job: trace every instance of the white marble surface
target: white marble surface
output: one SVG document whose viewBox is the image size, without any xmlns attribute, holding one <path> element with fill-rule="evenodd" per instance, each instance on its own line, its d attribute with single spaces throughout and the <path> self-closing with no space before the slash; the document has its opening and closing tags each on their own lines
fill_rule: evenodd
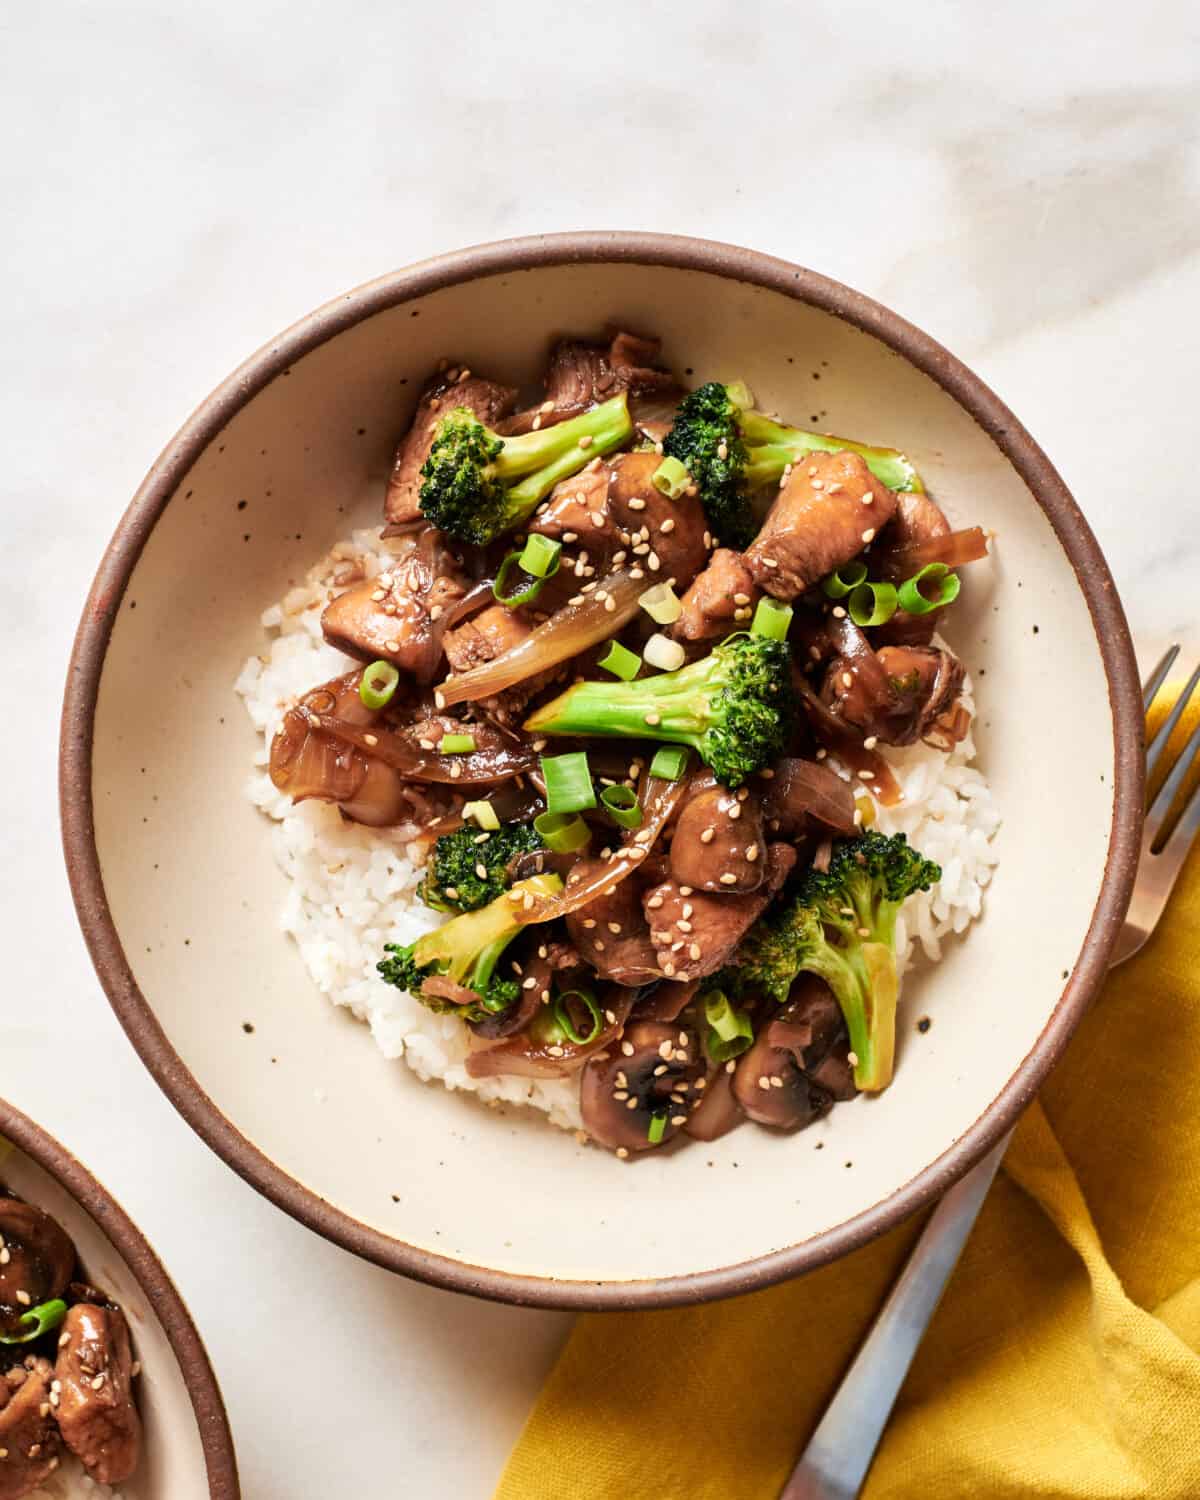
<svg viewBox="0 0 1200 1500">
<path fill-rule="evenodd" d="M 1057 462 L 1100 535 L 1141 638 L 1199 634 L 1200 518 L 1194 475 L 1196 369 L 1200 352 L 1200 19 L 1186 0 L 1116 10 L 1082 2 L 981 7 L 956 3 L 689 3 L 425 7 L 224 0 L 170 8 L 142 0 L 42 1 L 0 14 L 0 188 L 5 296 L 0 314 L 3 544 L 0 659 L 22 702 L 0 750 L 9 830 L 0 881 L 5 973 L 0 1010 L 0 1090 L 71 1145 L 125 1203 L 159 1249 L 195 1313 L 225 1387 L 248 1496 L 485 1497 L 567 1325 L 566 1318 L 457 1300 L 359 1264 L 276 1213 L 206 1150 L 145 1075 L 106 1006 L 78 936 L 59 860 L 54 743 L 61 681 L 79 605 L 103 544 L 151 458 L 195 403 L 244 355 L 318 302 L 383 270 L 465 243 L 557 228 L 638 227 L 728 238 L 815 266 L 890 303 L 968 359 L 1012 405 Z M 313 1331 L 300 1351 L 332 1379 L 295 1370 L 297 1313 Z"/>
</svg>

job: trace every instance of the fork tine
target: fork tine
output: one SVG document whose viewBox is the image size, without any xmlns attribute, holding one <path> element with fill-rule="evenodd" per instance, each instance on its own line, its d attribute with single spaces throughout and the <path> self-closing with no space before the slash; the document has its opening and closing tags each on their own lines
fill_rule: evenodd
<svg viewBox="0 0 1200 1500">
<path fill-rule="evenodd" d="M 1148 710 L 1180 652 L 1180 646 L 1176 644 L 1169 647 L 1143 686 L 1144 709 Z"/>
<path fill-rule="evenodd" d="M 1194 763 L 1200 755 L 1200 723 L 1191 733 L 1182 752 L 1159 791 L 1147 813 L 1147 821 L 1157 816 L 1160 827 Z M 1157 837 L 1158 829 L 1155 829 L 1153 837 Z M 1189 802 L 1195 801 L 1195 792 Z"/>
<path fill-rule="evenodd" d="M 1148 746 L 1146 754 L 1146 771 L 1147 777 L 1153 772 L 1165 749 L 1168 741 L 1186 708 L 1188 703 L 1200 680 L 1200 666 L 1198 666 L 1178 696 L 1170 712 Z"/>
</svg>

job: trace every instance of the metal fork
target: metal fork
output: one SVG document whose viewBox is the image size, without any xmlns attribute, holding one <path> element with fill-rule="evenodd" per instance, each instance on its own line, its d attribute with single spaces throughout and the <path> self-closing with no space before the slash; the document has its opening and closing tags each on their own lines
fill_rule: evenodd
<svg viewBox="0 0 1200 1500">
<path fill-rule="evenodd" d="M 783 1490 L 778 1500 L 854 1500 L 859 1495 L 903 1382 L 989 1189 L 1011 1137 L 1011 1131 L 949 1191 L 936 1208 Z M 1113 967 L 1137 953 L 1154 930 L 1200 828 L 1200 786 L 1193 792 L 1172 829 L 1169 822 L 1172 807 L 1193 765 L 1200 762 L 1200 728 L 1198 724 L 1147 810 L 1136 881 L 1126 920 L 1111 961 Z M 1198 665 L 1146 750 L 1147 779 L 1161 762 L 1168 743 L 1200 681 Z M 1143 686 L 1147 713 L 1181 651 L 1177 644 L 1167 651 Z"/>
</svg>

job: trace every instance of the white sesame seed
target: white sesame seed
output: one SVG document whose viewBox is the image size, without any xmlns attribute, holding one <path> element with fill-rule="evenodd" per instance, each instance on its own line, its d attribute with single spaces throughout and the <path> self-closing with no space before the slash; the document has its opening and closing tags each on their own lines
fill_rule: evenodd
<svg viewBox="0 0 1200 1500">
<path fill-rule="evenodd" d="M 770 1083 L 769 1079 L 765 1074 L 757 1080 L 758 1087 L 764 1091 L 768 1091 L 770 1087 Z"/>
<path fill-rule="evenodd" d="M 872 493 L 868 490 L 861 498 L 861 503 L 865 506 L 872 505 L 874 497 Z"/>
<path fill-rule="evenodd" d="M 748 845 L 745 854 L 747 861 L 753 863 L 759 858 L 759 846 L 755 843 Z"/>
<path fill-rule="evenodd" d="M 869 528 L 862 533 L 862 541 L 865 543 L 870 543 L 874 539 L 876 532 L 874 528 Z"/>
<path fill-rule="evenodd" d="M 676 521 L 672 518 L 668 518 L 661 523 L 660 531 L 663 535 L 668 534 L 675 529 Z"/>
<path fill-rule="evenodd" d="M 777 1088 L 782 1088 L 784 1085 L 783 1079 L 777 1075 L 772 1075 L 771 1080 L 771 1086 Z"/>
<path fill-rule="evenodd" d="M 629 499 L 628 504 L 629 509 L 636 511 L 640 511 L 646 509 L 646 500 L 636 496 Z"/>
<path fill-rule="evenodd" d="M 633 1044 L 628 1041 L 622 1041 L 621 1046 L 622 1055 L 629 1056 L 634 1055 L 635 1049 Z"/>
<path fill-rule="evenodd" d="M 593 442 L 593 438 L 591 434 L 583 434 L 578 440 L 578 448 L 585 450 L 591 446 Z"/>
<path fill-rule="evenodd" d="M 856 1053 L 852 1050 L 847 1053 L 847 1060 L 852 1067 L 858 1067 L 859 1059 Z"/>
<path fill-rule="evenodd" d="M 735 874 L 731 872 L 725 872 L 720 877 L 720 884 L 731 885 L 736 883 L 737 878 Z"/>
<path fill-rule="evenodd" d="M 870 735 L 864 739 L 863 743 L 865 749 L 872 750 L 878 745 L 878 738 L 874 735 Z"/>
<path fill-rule="evenodd" d="M 844 687 L 849 688 L 853 686 L 853 678 L 850 672 L 846 671 L 841 674 L 841 682 Z"/>
</svg>

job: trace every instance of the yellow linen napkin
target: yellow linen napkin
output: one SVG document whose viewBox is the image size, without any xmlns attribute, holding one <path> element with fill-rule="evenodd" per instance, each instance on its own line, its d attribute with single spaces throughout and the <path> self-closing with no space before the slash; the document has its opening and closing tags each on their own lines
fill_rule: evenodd
<svg viewBox="0 0 1200 1500">
<path fill-rule="evenodd" d="M 910 1375 L 864 1491 L 866 1499 L 1055 1496 L 1063 1500 L 1196 1500 L 1200 1495 L 1200 855 L 1193 856 L 1159 930 L 1141 954 L 1114 974 L 1040 1098 L 1026 1115 Z M 651 1313 L 581 1317 L 538 1402 L 496 1491 L 496 1500 L 774 1500 L 921 1226 L 914 1220 L 847 1258 L 788 1285 L 725 1303 Z"/>
</svg>

